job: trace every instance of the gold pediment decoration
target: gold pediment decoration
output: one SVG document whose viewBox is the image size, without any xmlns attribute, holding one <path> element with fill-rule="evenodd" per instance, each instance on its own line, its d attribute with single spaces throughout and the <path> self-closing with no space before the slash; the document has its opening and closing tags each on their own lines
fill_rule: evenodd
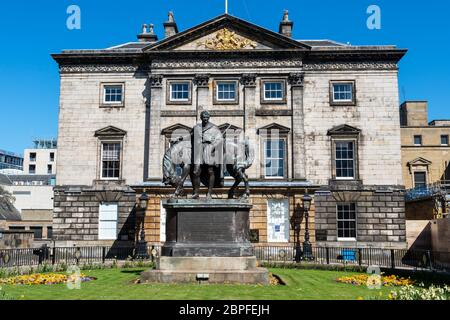
<svg viewBox="0 0 450 320">
<path fill-rule="evenodd" d="M 198 47 L 204 46 L 206 49 L 217 50 L 232 50 L 245 49 L 256 48 L 257 44 L 256 42 L 244 38 L 240 36 L 236 35 L 236 33 L 225 28 L 218 31 L 215 36 L 211 38 L 197 43 Z"/>
</svg>

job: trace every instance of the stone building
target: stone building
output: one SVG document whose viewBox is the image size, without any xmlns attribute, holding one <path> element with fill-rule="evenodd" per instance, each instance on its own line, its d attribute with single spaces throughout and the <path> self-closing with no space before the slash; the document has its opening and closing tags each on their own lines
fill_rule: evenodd
<svg viewBox="0 0 450 320">
<path fill-rule="evenodd" d="M 232 16 L 225 14 L 179 33 L 173 14 L 169 13 L 168 21 L 164 24 L 165 38 L 158 41 L 153 25 L 144 26 L 136 41 L 101 50 L 67 50 L 53 56 L 59 66 L 61 79 L 57 171 L 57 185 L 55 189 L 54 238 L 61 244 L 133 244 L 137 237 L 140 217 L 135 200 L 144 191 L 150 195 L 144 226 L 146 239 L 152 243 L 159 243 L 165 240 L 165 214 L 161 204 L 174 190 L 162 184 L 162 159 L 174 131 L 189 129 L 199 121 L 199 114 L 206 109 L 212 114 L 211 121 L 223 129 L 229 128 L 244 132 L 256 150 L 255 164 L 248 170 L 252 191 L 251 227 L 253 240 L 260 243 L 281 244 L 292 242 L 294 233 L 290 223 L 293 213 L 301 208 L 301 197 L 307 192 L 315 197 L 310 216 L 311 240 L 319 245 L 342 246 L 405 247 L 404 191 L 401 166 L 398 85 L 398 63 L 407 51 L 393 46 L 352 46 L 328 40 L 296 40 L 292 38 L 293 23 L 286 12 L 277 33 Z M 216 197 L 226 197 L 225 188 L 216 190 Z M 226 179 L 226 186 L 233 182 Z"/>
<path fill-rule="evenodd" d="M 448 212 L 450 198 L 448 194 L 450 187 L 450 120 L 438 120 L 428 121 L 428 103 L 424 101 L 407 101 L 400 106 L 403 178 L 405 186 L 408 190 L 407 197 L 406 215 L 408 220 L 430 220 Z"/>
<path fill-rule="evenodd" d="M 450 181 L 450 170 L 449 166 L 450 162 L 450 120 L 440 120 L 428 121 L 428 103 L 425 101 L 409 101 L 402 104 L 400 109 L 401 119 L 402 160 L 404 182 L 406 189 L 419 188 L 436 182 L 445 181 Z"/>
<path fill-rule="evenodd" d="M 24 149 L 24 174 L 50 175 L 56 175 L 56 164 L 57 144 L 56 140 L 49 140 L 41 139 L 33 141 L 35 147 L 28 149 Z"/>
</svg>

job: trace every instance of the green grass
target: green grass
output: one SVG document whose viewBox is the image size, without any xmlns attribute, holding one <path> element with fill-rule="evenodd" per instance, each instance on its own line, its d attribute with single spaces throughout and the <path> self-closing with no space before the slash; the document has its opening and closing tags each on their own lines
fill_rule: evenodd
<svg viewBox="0 0 450 320">
<path fill-rule="evenodd" d="M 215 285 L 199 284 L 181 285 L 151 284 L 133 284 L 134 280 L 138 279 L 139 275 L 145 269 L 107 269 L 103 270 L 82 271 L 87 275 L 97 277 L 96 281 L 82 283 L 80 290 L 69 290 L 65 285 L 3 286 L 3 290 L 9 298 L 29 300 L 96 300 L 109 299 L 132 300 L 137 299 L 142 300 L 149 299 L 176 300 L 180 299 L 193 300 L 273 300 L 277 299 L 284 300 L 354 300 L 360 297 L 367 299 L 385 299 L 392 288 L 383 288 L 379 290 L 370 290 L 364 286 L 359 287 L 351 285 L 337 283 L 334 279 L 346 275 L 351 275 L 351 272 L 311 270 L 273 269 L 269 270 L 278 276 L 287 284 L 276 286 L 230 285 Z"/>
</svg>

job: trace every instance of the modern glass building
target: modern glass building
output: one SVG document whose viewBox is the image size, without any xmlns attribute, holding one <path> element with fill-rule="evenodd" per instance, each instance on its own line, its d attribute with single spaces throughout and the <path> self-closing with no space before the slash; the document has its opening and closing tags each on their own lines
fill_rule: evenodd
<svg viewBox="0 0 450 320">
<path fill-rule="evenodd" d="M 23 157 L 20 155 L 10 152 L 2 150 L 0 150 L 0 170 L 3 169 L 12 169 L 23 170 Z"/>
</svg>

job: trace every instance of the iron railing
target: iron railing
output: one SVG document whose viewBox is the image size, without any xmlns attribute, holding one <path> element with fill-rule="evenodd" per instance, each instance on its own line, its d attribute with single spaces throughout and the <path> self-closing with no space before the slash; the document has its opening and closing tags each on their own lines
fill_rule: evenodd
<svg viewBox="0 0 450 320">
<path fill-rule="evenodd" d="M 363 248 L 327 247 L 312 247 L 313 260 L 307 262 L 322 265 L 338 265 L 367 267 L 376 265 L 382 268 L 395 269 L 399 268 L 421 270 L 435 270 L 450 271 L 450 253 L 428 251 L 422 250 Z M 27 266 L 36 266 L 45 264 L 52 265 L 64 264 L 69 265 L 80 265 L 130 260 L 136 257 L 136 250 L 132 247 L 92 246 L 88 247 L 43 247 L 39 249 L 0 249 L 0 268 Z M 295 245 L 273 246 L 255 245 L 253 249 L 253 253 L 261 263 L 295 264 L 296 250 Z M 160 255 L 161 249 L 160 245 L 148 245 L 147 250 L 150 259 L 154 259 Z"/>
<path fill-rule="evenodd" d="M 383 268 L 397 269 L 434 270 L 450 271 L 450 253 L 436 252 L 423 250 L 390 249 L 368 248 L 323 247 L 312 247 L 312 253 L 313 259 L 306 262 L 323 265 L 350 265 L 363 267 L 376 266 Z M 255 246 L 253 250 L 255 255 L 260 262 L 282 264 L 290 264 L 295 263 L 296 251 L 295 246 Z"/>
<path fill-rule="evenodd" d="M 0 249 L 0 267 L 9 267 L 36 266 L 45 264 L 52 265 L 65 264 L 65 265 L 105 263 L 115 261 L 133 260 L 136 255 L 136 251 L 134 247 L 98 246 L 89 246 L 85 247 L 44 247 L 37 249 Z M 159 256 L 160 246 L 148 246 L 147 251 L 149 259 L 153 259 L 157 256 Z"/>
<path fill-rule="evenodd" d="M 436 182 L 422 186 L 406 190 L 405 199 L 407 201 L 415 201 L 430 198 L 439 195 L 446 194 L 450 193 L 450 180 L 441 180 Z"/>
</svg>

